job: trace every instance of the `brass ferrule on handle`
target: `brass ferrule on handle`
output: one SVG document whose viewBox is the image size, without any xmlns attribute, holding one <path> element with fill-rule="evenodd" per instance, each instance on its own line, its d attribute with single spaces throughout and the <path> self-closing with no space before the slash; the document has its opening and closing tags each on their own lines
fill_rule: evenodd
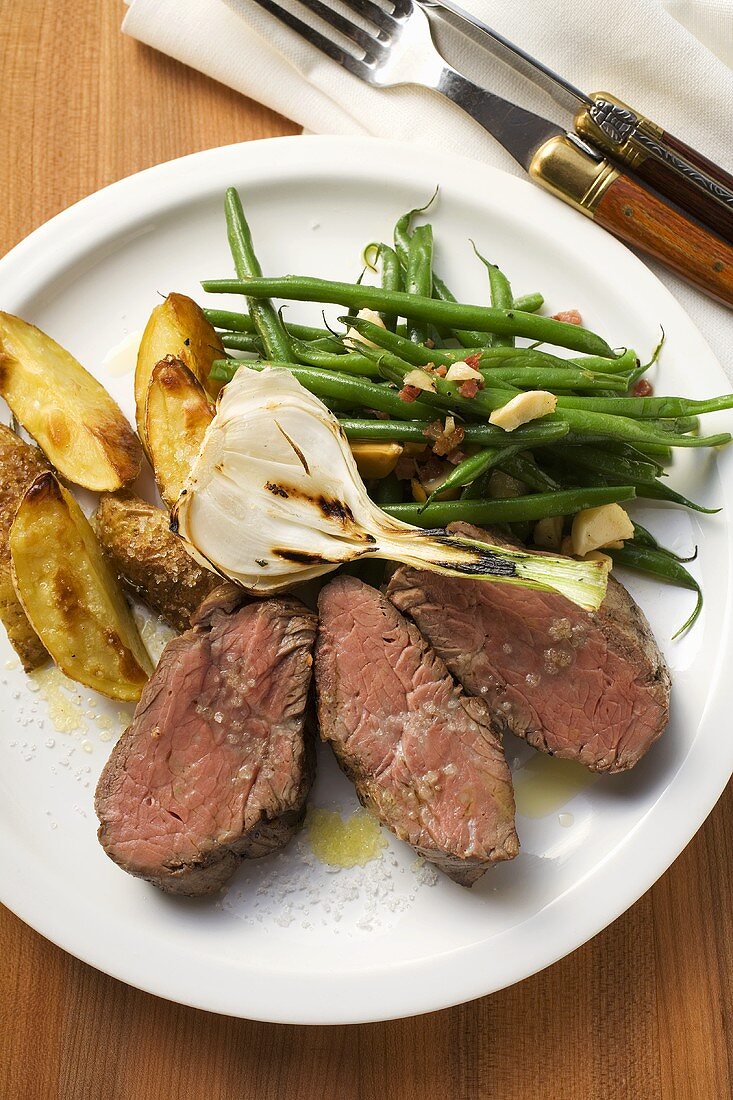
<svg viewBox="0 0 733 1100">
<path fill-rule="evenodd" d="M 575 129 L 581 136 L 631 169 L 635 169 L 652 154 L 635 136 L 639 131 L 657 141 L 663 140 L 664 132 L 660 127 L 609 93 L 599 92 L 591 94 L 595 107 L 591 109 L 584 108 L 575 115 Z M 615 111 L 612 119 L 602 109 L 607 103 Z"/>
<path fill-rule="evenodd" d="M 594 158 L 566 135 L 559 135 L 548 140 L 536 152 L 529 166 L 529 175 L 536 182 L 586 215 L 592 218 L 602 196 L 620 174 L 619 170 L 607 160 Z"/>
</svg>

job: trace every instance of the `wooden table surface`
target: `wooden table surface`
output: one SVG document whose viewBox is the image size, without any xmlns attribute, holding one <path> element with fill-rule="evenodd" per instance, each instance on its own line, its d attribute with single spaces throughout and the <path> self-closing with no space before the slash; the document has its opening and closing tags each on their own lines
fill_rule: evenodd
<svg viewBox="0 0 733 1100">
<path fill-rule="evenodd" d="M 211 1015 L 156 999 L 96 972 L 42 939 L 8 911 L 0 912 L 0 1100 L 204 1100 L 419 1100 L 515 1100 L 602 1100 L 693 1097 L 697 1100 L 723 1100 L 733 1095 L 733 916 L 731 912 L 733 797 L 730 787 L 702 830 L 662 880 L 616 923 L 566 960 L 511 989 L 458 1008 L 408 1020 L 364 1026 L 312 1028 L 260 1024 Z M 62 208 L 114 180 L 169 158 L 233 141 L 295 132 L 295 127 L 262 107 L 118 34 L 123 4 L 97 0 L 0 0 L 0 69 L 4 89 L 0 117 L 0 254 Z"/>
</svg>

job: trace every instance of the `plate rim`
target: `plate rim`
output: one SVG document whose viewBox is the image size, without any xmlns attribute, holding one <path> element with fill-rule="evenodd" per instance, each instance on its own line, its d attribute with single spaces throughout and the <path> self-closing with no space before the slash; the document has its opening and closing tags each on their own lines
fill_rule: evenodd
<svg viewBox="0 0 733 1100">
<path fill-rule="evenodd" d="M 118 941 L 94 924 L 80 899 L 66 897 L 66 906 L 49 907 L 33 888 L 37 880 L 29 871 L 28 851 L 21 866 L 10 843 L 6 857 L 1 854 L 0 901 L 44 937 L 96 969 L 147 992 L 189 1006 L 238 1017 L 288 1024 L 335 1024 L 383 1021 L 447 1008 L 515 984 L 562 959 L 607 927 L 649 890 L 692 839 L 715 806 L 733 771 L 733 741 L 728 749 L 725 766 L 714 772 L 699 759 L 702 747 L 696 737 L 666 787 L 625 838 L 593 868 L 526 921 L 494 935 L 488 940 L 383 968 L 339 973 L 266 972 L 264 981 L 292 987 L 259 999 L 247 991 L 242 1004 L 242 990 L 207 989 L 197 978 L 195 969 L 176 968 L 175 951 L 166 962 L 167 969 L 152 971 L 143 952 L 126 954 Z M 297 135 L 230 144 L 189 154 L 134 173 L 76 202 L 34 230 L 0 260 L 0 292 L 14 279 L 12 296 L 18 297 L 18 286 L 32 285 L 40 261 L 46 283 L 54 269 L 69 270 L 73 258 L 105 240 L 99 233 L 100 215 L 107 214 L 107 234 L 114 238 L 125 224 L 151 217 L 155 209 L 173 210 L 178 203 L 204 196 L 200 181 L 181 168 L 209 166 L 213 174 L 227 166 L 241 154 L 257 157 L 276 147 L 301 162 L 301 171 L 307 170 L 310 153 L 329 156 L 338 173 L 351 163 L 368 164 L 363 148 L 379 146 L 385 154 L 414 157 L 419 146 L 408 142 L 359 137 Z M 650 297 L 674 311 L 725 380 L 724 370 L 700 332 L 673 295 L 633 252 L 588 222 L 590 232 L 603 236 L 606 248 L 637 268 L 638 277 L 648 283 Z M 540 195 L 557 220 L 579 216 L 520 178 L 468 158 L 430 152 L 437 171 L 443 166 L 461 167 L 474 178 L 500 177 L 525 194 Z M 501 940 L 514 938 L 519 928 L 545 917 L 553 933 L 523 944 L 521 966 L 492 963 L 490 974 L 479 963 L 488 946 L 501 956 Z M 559 917 L 570 893 L 577 904 L 600 868 L 604 868 L 604 896 L 614 898 L 612 905 L 576 907 L 571 933 Z M 731 585 L 727 586 L 721 645 L 715 667 L 716 677 L 731 648 Z M 643 862 L 619 859 L 619 852 L 642 830 L 649 853 Z M 135 191 L 150 184 L 157 188 L 153 210 L 125 210 L 125 202 L 136 201 Z M 718 681 L 716 694 L 707 701 L 699 726 L 715 721 L 714 712 L 724 706 L 722 685 Z M 309 997 L 306 1004 L 293 995 L 303 981 L 319 982 L 322 996 Z M 674 813 L 683 769 L 687 775 L 685 815 Z M 733 561 L 733 536 L 727 539 L 728 578 Z M 72 247 L 63 239 L 70 226 L 76 228 Z M 389 995 L 384 988 L 390 976 L 397 976 Z M 54 253 L 55 238 L 64 245 Z M 258 975 L 251 963 L 247 975 Z M 547 939 L 556 945 L 545 950 Z M 351 987 L 345 997 L 344 981 Z"/>
</svg>

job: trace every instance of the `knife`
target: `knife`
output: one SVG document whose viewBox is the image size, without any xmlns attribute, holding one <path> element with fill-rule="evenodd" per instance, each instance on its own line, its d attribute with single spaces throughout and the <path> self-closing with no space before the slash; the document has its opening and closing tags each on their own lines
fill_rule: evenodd
<svg viewBox="0 0 733 1100">
<path fill-rule="evenodd" d="M 577 133 L 608 154 L 614 161 L 627 167 L 659 193 L 716 231 L 729 243 L 733 243 L 733 177 L 722 168 L 609 93 L 601 92 L 588 95 L 452 0 L 419 0 L 422 7 L 455 17 L 451 22 L 500 59 L 547 92 L 564 107 L 572 109 Z"/>
<path fill-rule="evenodd" d="M 369 0 L 368 13 L 374 29 L 366 30 L 321 0 L 300 0 L 297 13 L 276 0 L 253 1 L 357 78 L 381 90 L 411 84 L 443 95 L 471 116 L 513 156 L 534 181 L 634 247 L 649 253 L 712 297 L 733 308 L 733 245 L 648 189 L 621 164 L 616 163 L 576 133 L 499 96 L 466 77 L 445 60 L 434 42 L 426 8 L 412 0 L 395 0 L 394 15 Z M 363 14 L 365 0 L 342 0 L 345 5 Z M 303 8 L 321 20 L 316 27 L 302 17 Z M 324 23 L 335 31 L 334 37 L 323 32 Z"/>
</svg>

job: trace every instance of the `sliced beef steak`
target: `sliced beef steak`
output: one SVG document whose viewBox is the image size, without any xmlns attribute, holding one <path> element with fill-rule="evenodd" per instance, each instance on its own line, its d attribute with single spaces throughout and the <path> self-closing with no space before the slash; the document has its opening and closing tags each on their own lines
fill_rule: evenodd
<svg viewBox="0 0 733 1100">
<path fill-rule="evenodd" d="M 330 742 L 344 771 L 354 781 L 361 802 L 375 813 L 385 825 L 459 883 L 470 886 L 494 861 L 512 859 L 518 852 L 511 779 L 499 741 L 492 730 L 484 701 L 466 696 L 414 625 L 401 616 L 382 594 L 352 577 L 339 577 L 322 590 L 319 601 L 319 630 L 316 651 L 316 682 L 321 736 Z"/>
<path fill-rule="evenodd" d="M 542 751 L 581 762 L 593 770 L 615 772 L 631 768 L 661 734 L 668 722 L 670 682 L 667 667 L 641 611 L 620 583 L 610 578 L 605 601 L 597 613 L 587 613 L 559 595 L 480 581 L 448 578 L 435 573 L 399 567 L 388 582 L 387 593 L 394 605 L 414 621 L 466 690 L 488 702 L 496 730 L 508 729 Z M 500 543 L 500 536 L 458 523 L 453 529 L 468 536 Z"/>
<path fill-rule="evenodd" d="M 173 893 L 196 895 L 215 891 L 230 876 L 241 858 L 259 857 L 286 844 L 302 820 L 313 767 L 312 747 L 304 739 L 305 711 L 311 674 L 316 617 L 296 600 L 283 598 L 244 604 L 235 586 L 223 586 L 206 598 L 194 618 L 194 627 L 169 643 L 144 691 L 132 723 L 115 748 L 101 776 L 96 793 L 96 810 L 101 823 L 98 836 L 107 854 L 125 870 Z"/>
</svg>

